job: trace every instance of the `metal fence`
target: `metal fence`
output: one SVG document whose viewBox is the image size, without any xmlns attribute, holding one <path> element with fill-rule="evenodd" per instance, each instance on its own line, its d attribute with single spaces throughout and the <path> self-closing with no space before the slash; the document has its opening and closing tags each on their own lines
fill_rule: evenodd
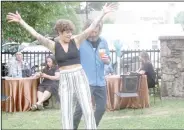
<svg viewBox="0 0 184 130">
<path fill-rule="evenodd" d="M 50 52 L 22 52 L 23 56 L 23 60 L 27 61 L 34 72 L 36 72 L 42 70 L 44 66 L 43 67 L 43 63 L 45 63 L 45 60 L 47 56 L 53 54 Z M 15 52 L 1 52 L 2 66 L 2 73 L 1 71 L 2 76 L 6 76 L 7 75 L 7 71 L 8 71 L 6 64 L 7 66 L 8 61 L 11 61 L 14 57 L 15 59 Z"/>
<path fill-rule="evenodd" d="M 110 51 L 110 55 L 112 63 L 112 66 L 116 74 L 119 73 L 125 73 L 129 71 L 133 71 L 137 70 L 140 66 L 139 57 L 139 55 L 142 50 L 125 50 L 121 51 L 121 56 L 119 57 L 117 56 L 115 51 Z M 53 54 L 50 52 L 22 52 L 23 54 L 23 60 L 28 61 L 31 67 L 32 68 L 36 67 L 36 71 L 39 71 L 44 68 L 43 67 L 42 64 L 45 63 L 45 59 L 47 56 Z M 160 50 L 144 50 L 147 51 L 150 57 L 150 59 L 152 63 L 155 68 L 160 68 Z M 6 63 L 13 57 L 14 57 L 15 52 L 1 52 L 2 60 L 2 76 L 4 76 L 7 74 Z"/>
<path fill-rule="evenodd" d="M 132 71 L 137 71 L 135 70 L 139 69 L 140 65 L 139 56 L 140 54 L 143 50 L 125 50 L 121 51 L 121 56 L 119 57 L 117 56 L 115 51 L 111 51 L 111 54 L 110 54 L 112 61 L 112 65 L 114 69 L 115 73 L 124 73 Z M 160 50 L 144 50 L 144 51 L 148 52 L 149 56 L 150 56 L 150 60 L 152 63 L 155 69 L 156 68 L 160 68 Z"/>
</svg>

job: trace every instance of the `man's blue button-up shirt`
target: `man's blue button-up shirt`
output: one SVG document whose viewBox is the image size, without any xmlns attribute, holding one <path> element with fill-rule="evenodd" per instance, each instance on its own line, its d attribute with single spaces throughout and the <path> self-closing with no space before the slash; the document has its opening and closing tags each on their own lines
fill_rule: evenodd
<svg viewBox="0 0 184 130">
<path fill-rule="evenodd" d="M 106 40 L 102 38 L 100 38 L 101 40 L 97 48 L 98 49 L 94 49 L 92 45 L 89 41 L 85 40 L 80 46 L 80 55 L 81 63 L 86 74 L 88 78 L 90 86 L 104 86 L 106 85 L 104 73 L 104 64 L 102 60 L 100 59 L 99 50 L 100 49 L 104 49 L 106 50 L 106 54 L 109 55 L 110 52 L 109 51 L 108 45 Z"/>
</svg>

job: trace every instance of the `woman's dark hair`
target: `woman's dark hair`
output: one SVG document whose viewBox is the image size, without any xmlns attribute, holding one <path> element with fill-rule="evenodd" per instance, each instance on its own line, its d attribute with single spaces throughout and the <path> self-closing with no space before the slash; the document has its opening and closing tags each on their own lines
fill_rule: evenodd
<svg viewBox="0 0 184 130">
<path fill-rule="evenodd" d="M 57 67 L 57 62 L 54 55 L 49 55 L 48 57 L 47 55 L 45 62 L 45 66 L 43 70 L 43 72 L 45 72 L 49 70 L 49 66 L 47 64 L 47 59 L 50 58 L 52 60 L 53 64 L 52 68 L 57 68 L 58 66 Z"/>
<path fill-rule="evenodd" d="M 149 54 L 145 51 L 142 51 L 140 54 L 140 56 L 144 61 L 145 62 L 150 62 Z"/>
<path fill-rule="evenodd" d="M 142 51 L 140 54 L 140 56 L 143 60 L 141 63 L 141 67 L 145 65 L 143 64 L 150 62 L 151 63 L 149 55 L 146 51 Z"/>
</svg>

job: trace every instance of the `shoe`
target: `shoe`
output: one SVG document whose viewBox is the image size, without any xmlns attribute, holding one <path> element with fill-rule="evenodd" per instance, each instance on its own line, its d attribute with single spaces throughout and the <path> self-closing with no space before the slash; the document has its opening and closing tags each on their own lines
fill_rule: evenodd
<svg viewBox="0 0 184 130">
<path fill-rule="evenodd" d="M 45 100 L 47 101 L 43 102 L 43 105 L 44 107 L 49 105 L 49 100 Z"/>
<path fill-rule="evenodd" d="M 38 108 L 37 104 L 34 104 L 30 107 L 31 111 L 36 111 Z"/>
<path fill-rule="evenodd" d="M 37 104 L 38 111 L 39 110 L 44 110 L 44 109 L 43 105 L 39 105 Z"/>
<path fill-rule="evenodd" d="M 33 104 L 30 109 L 31 109 L 31 111 L 41 110 L 45 110 L 44 109 L 43 105 Z"/>
</svg>

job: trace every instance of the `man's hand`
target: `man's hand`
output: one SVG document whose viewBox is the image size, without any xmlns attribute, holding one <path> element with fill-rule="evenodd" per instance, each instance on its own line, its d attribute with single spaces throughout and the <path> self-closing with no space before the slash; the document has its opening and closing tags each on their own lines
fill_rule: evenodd
<svg viewBox="0 0 184 130">
<path fill-rule="evenodd" d="M 106 54 L 104 54 L 101 58 L 101 59 L 104 63 L 105 64 L 109 64 L 110 63 L 110 59 L 108 55 Z"/>
</svg>

